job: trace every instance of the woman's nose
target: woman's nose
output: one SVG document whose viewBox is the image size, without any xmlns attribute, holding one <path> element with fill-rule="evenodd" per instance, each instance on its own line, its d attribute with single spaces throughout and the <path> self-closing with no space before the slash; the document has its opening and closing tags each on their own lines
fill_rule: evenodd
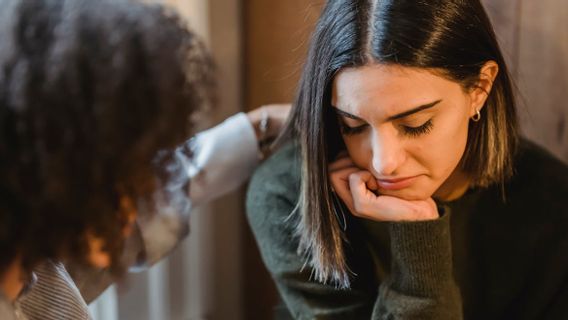
<svg viewBox="0 0 568 320">
<path fill-rule="evenodd" d="M 384 130 L 375 134 L 373 138 L 372 152 L 373 154 L 372 165 L 375 172 L 379 177 L 391 177 L 396 175 L 398 170 L 404 159 L 402 145 L 397 136 L 396 137 L 396 132 L 389 132 L 389 130 Z"/>
</svg>

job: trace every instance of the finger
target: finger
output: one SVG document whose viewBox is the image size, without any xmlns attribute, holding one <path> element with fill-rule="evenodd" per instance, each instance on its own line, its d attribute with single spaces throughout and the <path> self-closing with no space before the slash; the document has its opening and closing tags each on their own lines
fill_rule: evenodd
<svg viewBox="0 0 568 320">
<path fill-rule="evenodd" d="M 354 173 L 349 176 L 349 185 L 351 193 L 353 200 L 353 206 L 356 211 L 356 213 L 366 215 L 368 210 L 369 206 L 372 202 L 377 196 L 367 188 L 367 183 L 369 180 L 374 179 L 371 173 L 367 171 L 360 171 L 355 173 Z"/>
<path fill-rule="evenodd" d="M 348 187 L 340 187 L 342 188 L 335 189 L 336 194 L 347 207 L 351 213 L 355 213 L 354 202 L 351 193 L 348 189 Z"/>
<path fill-rule="evenodd" d="M 352 172 L 345 175 L 335 174 L 330 175 L 330 181 L 332 185 L 334 191 L 349 209 L 349 210 L 353 212 L 353 201 L 351 193 L 349 186 L 349 183 L 347 178 Z"/>
<path fill-rule="evenodd" d="M 357 210 L 358 216 L 378 221 L 412 221 L 434 219 L 439 217 L 435 204 L 432 206 L 428 201 L 410 201 L 391 196 L 365 197 L 360 197 L 354 193 L 353 197 L 354 205 Z M 361 200 L 361 204 L 357 202 Z"/>
<path fill-rule="evenodd" d="M 411 214 L 413 210 L 410 206 L 409 202 L 396 197 L 388 196 L 379 196 L 368 206 L 373 208 L 372 212 L 366 212 L 374 219 L 382 221 L 399 221 L 406 220 Z"/>
<path fill-rule="evenodd" d="M 347 168 L 340 169 L 329 173 L 330 178 L 337 179 L 338 179 L 348 184 L 349 176 L 352 174 L 360 171 L 360 169 L 356 167 L 345 167 Z"/>
<path fill-rule="evenodd" d="M 351 180 L 352 178 L 354 182 L 360 183 L 367 187 L 367 185 L 372 183 L 374 182 L 376 183 L 374 176 L 368 171 L 361 170 L 349 176 Z"/>
<path fill-rule="evenodd" d="M 367 188 L 372 191 L 374 192 L 378 191 L 379 187 L 377 181 L 373 175 L 371 178 L 366 181 Z"/>
<path fill-rule="evenodd" d="M 369 189 L 368 185 L 376 183 L 374 177 L 370 172 L 362 171 L 353 174 L 349 177 L 349 181 L 353 202 L 353 206 L 356 211 L 356 215 L 360 217 L 372 219 L 378 221 L 396 221 L 403 220 L 412 215 L 413 209 L 410 202 L 402 200 L 398 198 L 387 196 L 378 196 Z"/>
</svg>

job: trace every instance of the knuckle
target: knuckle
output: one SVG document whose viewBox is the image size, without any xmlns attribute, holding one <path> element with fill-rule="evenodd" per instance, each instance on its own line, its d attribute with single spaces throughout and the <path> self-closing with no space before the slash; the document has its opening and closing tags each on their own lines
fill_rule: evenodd
<svg viewBox="0 0 568 320">
<path fill-rule="evenodd" d="M 349 178 L 349 182 L 351 183 L 355 183 L 359 181 L 360 177 L 359 178 L 359 173 L 357 172 L 353 172 L 355 173 L 351 173 L 348 178 Z"/>
<path fill-rule="evenodd" d="M 366 205 L 362 203 L 359 201 L 354 201 L 354 204 L 353 204 L 355 211 L 359 214 L 364 214 L 365 211 L 366 213 Z"/>
<path fill-rule="evenodd" d="M 352 214 L 357 217 L 363 217 L 362 213 L 361 215 L 357 210 L 352 210 Z"/>
</svg>

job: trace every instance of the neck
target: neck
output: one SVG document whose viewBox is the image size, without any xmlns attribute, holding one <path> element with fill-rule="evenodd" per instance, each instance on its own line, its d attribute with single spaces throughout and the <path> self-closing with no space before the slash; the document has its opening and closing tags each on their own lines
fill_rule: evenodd
<svg viewBox="0 0 568 320">
<path fill-rule="evenodd" d="M 21 265 L 21 258 L 16 258 L 8 267 L 4 273 L 0 275 L 0 288 L 7 299 L 11 301 L 15 301 L 20 293 L 24 286 L 23 278 L 23 271 Z"/>
<path fill-rule="evenodd" d="M 460 169 L 456 169 L 450 176 L 434 194 L 433 196 L 435 199 L 447 202 L 448 201 L 452 201 L 457 199 L 464 195 L 468 189 L 471 183 L 471 179 L 464 173 Z"/>
</svg>

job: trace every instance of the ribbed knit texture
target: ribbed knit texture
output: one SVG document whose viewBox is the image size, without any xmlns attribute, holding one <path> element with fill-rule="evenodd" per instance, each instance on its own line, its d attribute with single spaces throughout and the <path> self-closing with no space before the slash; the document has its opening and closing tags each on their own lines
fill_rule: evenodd
<svg viewBox="0 0 568 320">
<path fill-rule="evenodd" d="M 347 263 L 353 272 L 351 289 L 343 290 L 316 282 L 310 277 L 312 272 L 297 252 L 298 240 L 294 233 L 296 219 L 290 218 L 299 196 L 301 166 L 298 148 L 293 145 L 286 146 L 262 165 L 251 181 L 247 201 L 247 215 L 263 258 L 291 315 L 297 319 L 485 319 L 568 319 L 568 166 L 534 144 L 524 140 L 515 162 L 515 176 L 504 185 L 504 197 L 499 186 L 470 190 L 458 200 L 439 204 L 444 210 L 441 218 L 431 221 L 409 222 L 379 222 L 348 216 L 346 236 L 350 242 L 346 245 Z"/>
<path fill-rule="evenodd" d="M 426 296 L 438 293 L 441 287 L 452 281 L 452 254 L 451 250 L 449 214 L 446 213 L 441 219 L 431 221 L 409 222 L 389 223 L 389 229 L 391 240 L 392 264 L 391 275 L 397 282 L 392 284 L 393 289 L 418 296 Z"/>
</svg>

